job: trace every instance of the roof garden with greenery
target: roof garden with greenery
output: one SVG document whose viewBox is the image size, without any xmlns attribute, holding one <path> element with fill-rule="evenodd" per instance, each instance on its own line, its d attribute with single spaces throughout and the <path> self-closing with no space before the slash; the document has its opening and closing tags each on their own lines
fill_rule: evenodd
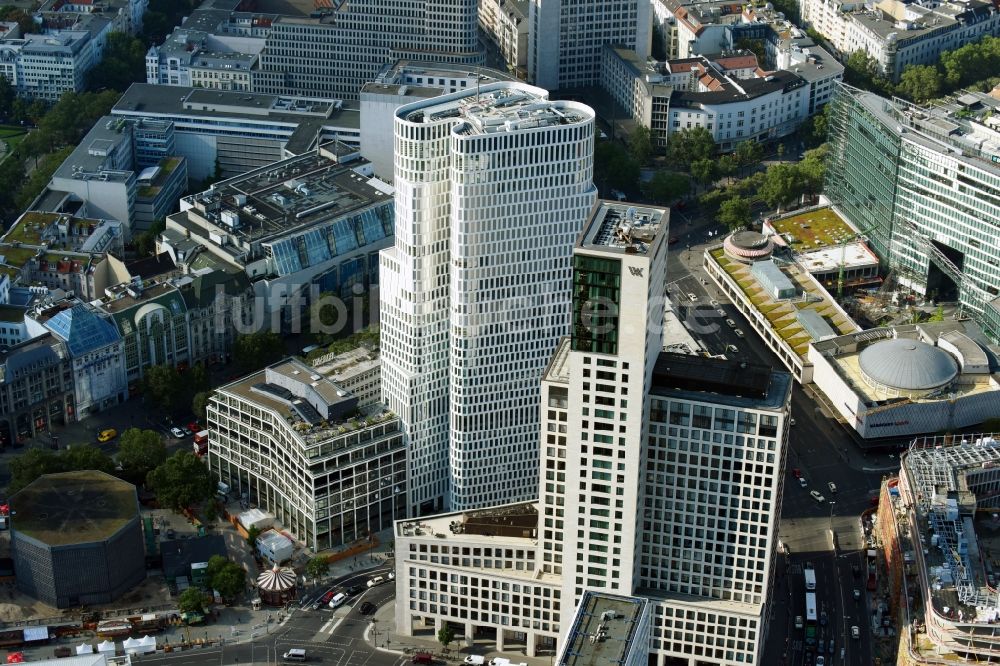
<svg viewBox="0 0 1000 666">
<path fill-rule="evenodd" d="M 854 322 L 839 309 L 829 296 L 812 280 L 807 272 L 799 270 L 782 270 L 803 296 L 792 299 L 775 300 L 761 285 L 751 273 L 751 266 L 730 259 L 725 256 L 723 248 L 719 247 L 709 252 L 714 261 L 736 282 L 756 309 L 766 318 L 773 329 L 801 358 L 805 358 L 811 338 L 796 317 L 797 311 L 807 309 L 814 310 L 825 319 L 838 334 L 854 333 L 860 330 Z"/>
<path fill-rule="evenodd" d="M 793 250 L 802 253 L 855 241 L 856 233 L 832 208 L 821 208 L 782 218 L 769 220 L 769 224 L 781 235 L 791 239 L 790 245 Z"/>
</svg>

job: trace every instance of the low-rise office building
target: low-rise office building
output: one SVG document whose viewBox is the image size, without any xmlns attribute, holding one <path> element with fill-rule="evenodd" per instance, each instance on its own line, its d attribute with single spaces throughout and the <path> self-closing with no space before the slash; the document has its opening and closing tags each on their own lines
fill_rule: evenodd
<svg viewBox="0 0 1000 666">
<path fill-rule="evenodd" d="M 150 0 L 108 0 L 75 2 L 64 0 L 43 0 L 34 15 L 40 19 L 45 29 L 57 29 L 63 25 L 98 16 L 111 22 L 111 31 L 135 35 L 141 32 L 143 24 L 143 17 Z"/>
<path fill-rule="evenodd" d="M 86 75 L 99 60 L 102 54 L 95 49 L 90 32 L 86 31 L 66 31 L 51 35 L 28 34 L 20 38 L 11 38 L 0 40 L 0 74 L 8 79 L 17 92 L 18 96 L 55 103 L 66 92 L 80 92 L 84 87 Z"/>
<path fill-rule="evenodd" d="M 393 207 L 392 188 L 371 176 L 371 165 L 355 153 L 340 146 L 285 160 L 214 185 L 210 190 L 182 199 L 180 212 L 167 218 L 167 227 L 158 240 L 158 247 L 180 265 L 199 267 L 206 261 L 245 272 L 265 312 L 290 323 L 307 308 L 313 287 L 319 292 L 331 292 L 344 300 L 360 296 L 378 282 L 378 251 L 393 244 Z"/>
<path fill-rule="evenodd" d="M 313 551 L 320 551 L 351 543 L 390 526 L 406 514 L 406 449 L 398 418 L 378 404 L 359 411 L 358 397 L 299 361 L 287 359 L 215 390 L 207 409 L 207 426 L 210 433 L 208 463 L 214 477 L 273 515 L 280 524 Z"/>
<path fill-rule="evenodd" d="M 307 153 L 322 143 L 335 140 L 356 146 L 360 143 L 360 123 L 357 106 L 346 105 L 339 100 L 284 96 L 136 83 L 129 87 L 112 109 L 112 116 L 128 119 L 170 121 L 174 124 L 176 155 L 187 158 L 190 179 L 201 180 L 219 175 L 229 177 L 296 155 Z"/>
<path fill-rule="evenodd" d="M 127 241 L 133 234 L 149 228 L 158 217 L 163 217 L 176 208 L 176 201 L 187 188 L 187 161 L 181 157 L 164 157 L 157 166 L 148 166 L 142 171 L 136 159 L 136 145 L 133 124 L 128 118 L 105 116 L 98 121 L 77 147 L 55 171 L 48 187 L 49 191 L 68 193 L 85 203 L 87 216 L 120 221 Z M 43 195 L 39 201 L 39 205 L 50 198 Z M 148 135 L 150 127 L 143 130 Z"/>
</svg>

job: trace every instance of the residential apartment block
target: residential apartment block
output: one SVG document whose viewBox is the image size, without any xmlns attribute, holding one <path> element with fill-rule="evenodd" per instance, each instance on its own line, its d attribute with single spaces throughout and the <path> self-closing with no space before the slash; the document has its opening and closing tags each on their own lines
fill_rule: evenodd
<svg viewBox="0 0 1000 666">
<path fill-rule="evenodd" d="M 71 0 L 44 0 L 35 13 L 36 20 L 40 20 L 42 27 L 46 32 L 57 31 L 90 19 L 99 18 L 110 23 L 110 31 L 135 35 L 141 32 L 143 24 L 143 18 L 150 0 L 101 0 L 97 2 L 87 0 L 75 2 Z"/>
<path fill-rule="evenodd" d="M 495 631 L 498 651 L 522 633 L 529 656 L 541 645 L 574 638 L 596 595 L 642 599 L 649 604 L 647 627 L 641 626 L 641 607 L 604 620 L 632 620 L 647 653 L 660 665 L 694 659 L 704 664 L 760 663 L 769 610 L 791 385 L 790 377 L 763 366 L 661 351 L 668 233 L 666 211 L 601 201 L 596 204 L 573 249 L 572 334 L 560 342 L 541 378 L 541 432 L 538 500 L 399 522 L 396 527 L 397 631 L 406 635 L 427 625 L 458 624 L 469 639 L 480 626 Z M 555 645 L 564 656 L 570 645 Z"/>
<path fill-rule="evenodd" d="M 523 80 L 527 78 L 529 27 L 529 0 L 479 0 L 478 18 L 480 27 L 501 55 L 509 72 L 517 78 Z"/>
<path fill-rule="evenodd" d="M 529 0 L 528 80 L 539 87 L 549 90 L 597 85 L 601 77 L 602 57 L 604 45 L 616 45 L 636 51 L 643 60 L 648 55 L 650 42 L 650 3 L 646 0 Z"/>
<path fill-rule="evenodd" d="M 1000 340 L 1000 258 L 996 257 L 997 235 L 995 220 L 1000 219 L 1000 169 L 995 160 L 1000 151 L 1000 127 L 996 115 L 1000 100 L 984 93 L 967 93 L 932 107 L 918 107 L 841 85 L 833 102 L 830 129 L 830 160 L 825 191 L 835 206 L 865 236 L 902 285 L 936 300 L 959 301 L 965 314 L 975 317 L 993 340 Z"/>
<path fill-rule="evenodd" d="M 520 83 L 500 82 L 408 104 L 396 109 L 395 245 L 381 253 L 381 315 L 383 396 L 401 420 L 409 438 L 411 508 L 421 514 L 449 507 L 472 507 L 532 496 L 537 465 L 538 379 L 560 336 L 568 331 L 567 307 L 570 299 L 570 247 L 597 195 L 592 182 L 594 112 L 575 102 L 549 102 L 546 91 Z M 503 485 L 482 483 L 485 477 L 499 474 L 507 480 Z"/>
<path fill-rule="evenodd" d="M 809 116 L 814 81 L 808 81 L 793 70 L 766 72 L 760 69 L 753 54 L 739 52 L 714 58 L 698 57 L 673 60 L 662 63 L 647 63 L 639 60 L 633 51 L 606 46 L 602 74 L 602 85 L 636 122 L 651 129 L 656 145 L 665 146 L 673 133 L 701 126 L 712 133 L 720 151 L 730 151 L 746 140 L 765 141 L 791 135 Z M 841 69 L 830 71 L 837 80 L 843 75 Z"/>
<path fill-rule="evenodd" d="M 406 447 L 398 418 L 377 404 L 360 411 L 357 396 L 298 360 L 287 359 L 215 390 L 207 409 L 207 426 L 210 433 L 208 463 L 214 476 L 275 517 L 311 550 L 318 551 L 348 544 L 391 526 L 394 521 L 406 515 Z"/>
<path fill-rule="evenodd" d="M 802 19 L 830 40 L 832 46 L 847 55 L 859 50 L 874 59 L 881 73 L 896 83 L 907 66 L 933 64 L 938 61 L 942 52 L 956 49 L 985 35 L 1000 36 L 1000 12 L 994 3 L 980 0 L 908 3 L 897 0 L 884 0 L 874 3 L 868 3 L 834 0 L 802 0 L 801 5 Z"/>
</svg>

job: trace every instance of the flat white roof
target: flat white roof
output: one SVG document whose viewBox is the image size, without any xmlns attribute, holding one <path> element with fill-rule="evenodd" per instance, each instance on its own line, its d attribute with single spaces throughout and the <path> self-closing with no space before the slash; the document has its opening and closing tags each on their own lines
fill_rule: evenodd
<svg viewBox="0 0 1000 666">
<path fill-rule="evenodd" d="M 879 262 L 877 256 L 862 242 L 855 242 L 839 247 L 827 248 L 799 254 L 799 264 L 811 273 L 824 273 L 837 270 L 843 261 L 845 268 L 857 268 L 869 266 L 877 266 Z"/>
</svg>

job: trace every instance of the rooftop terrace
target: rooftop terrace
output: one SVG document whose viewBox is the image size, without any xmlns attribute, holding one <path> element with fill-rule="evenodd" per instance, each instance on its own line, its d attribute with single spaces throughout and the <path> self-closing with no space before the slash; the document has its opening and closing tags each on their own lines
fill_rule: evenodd
<svg viewBox="0 0 1000 666">
<path fill-rule="evenodd" d="M 812 309 L 825 319 L 838 334 L 846 334 L 861 331 L 856 323 L 837 305 L 826 291 L 805 271 L 793 266 L 782 266 L 781 270 L 791 281 L 801 295 L 793 299 L 775 300 L 752 274 L 750 266 L 727 258 L 722 247 L 717 247 L 706 252 L 710 259 L 718 264 L 738 286 L 752 304 L 767 320 L 771 327 L 783 341 L 789 345 L 797 356 L 803 359 L 807 356 L 811 338 L 796 316 L 796 312 L 803 309 Z"/>
<path fill-rule="evenodd" d="M 858 233 L 832 209 L 828 207 L 806 211 L 802 213 L 770 220 L 767 223 L 794 252 L 801 253 L 812 252 L 854 241 Z"/>
<path fill-rule="evenodd" d="M 315 373 L 314 369 L 294 359 L 287 359 L 216 389 L 221 393 L 227 393 L 279 414 L 303 442 L 306 456 L 311 459 L 324 457 L 359 443 L 358 438 L 346 438 L 342 436 L 366 427 L 390 422 L 395 419 L 394 414 L 379 404 L 360 412 L 357 407 L 358 398 L 329 378 Z"/>
<path fill-rule="evenodd" d="M 541 127 L 580 123 L 594 117 L 591 111 L 582 105 L 571 102 L 549 101 L 544 90 L 523 84 L 500 82 L 484 86 L 478 91 L 468 90 L 425 101 L 419 101 L 402 107 L 396 112 L 399 116 L 412 123 L 434 123 L 451 119 L 461 123 L 454 129 L 462 135 L 491 134 L 501 132 L 513 132 Z"/>
</svg>

